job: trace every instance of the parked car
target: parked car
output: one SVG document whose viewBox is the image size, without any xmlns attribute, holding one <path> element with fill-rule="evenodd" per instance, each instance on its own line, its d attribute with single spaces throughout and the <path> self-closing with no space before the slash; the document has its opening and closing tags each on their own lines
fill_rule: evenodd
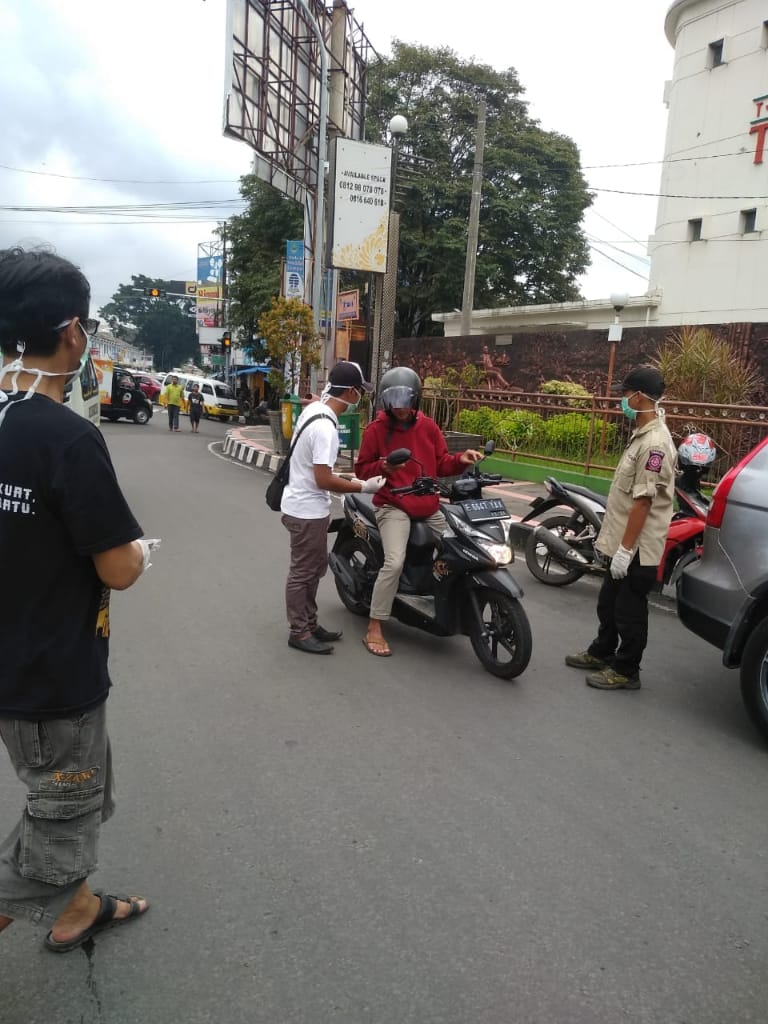
<svg viewBox="0 0 768 1024">
<path fill-rule="evenodd" d="M 768 441 L 767 437 L 726 474 L 715 489 L 705 525 L 702 558 L 684 570 L 678 583 L 678 614 L 684 625 L 723 651 L 723 662 L 727 667 L 739 668 L 742 697 L 751 719 L 763 735 L 768 739 Z"/>
<path fill-rule="evenodd" d="M 146 373 L 141 372 L 131 371 L 132 376 L 142 391 L 151 402 L 156 402 L 162 389 L 160 384 L 157 379 Z"/>
</svg>

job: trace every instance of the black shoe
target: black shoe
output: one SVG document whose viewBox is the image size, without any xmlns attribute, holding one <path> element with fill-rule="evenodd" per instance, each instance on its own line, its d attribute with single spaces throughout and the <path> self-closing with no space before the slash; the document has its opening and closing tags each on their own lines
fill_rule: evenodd
<svg viewBox="0 0 768 1024">
<path fill-rule="evenodd" d="M 333 647 L 317 639 L 312 635 L 304 639 L 289 637 L 288 644 L 292 648 L 309 653 L 320 654 L 329 654 L 333 652 Z"/>
<path fill-rule="evenodd" d="M 333 631 L 327 630 L 320 626 L 319 626 L 313 631 L 312 636 L 319 641 L 328 643 L 340 640 L 343 635 L 343 631 Z"/>
</svg>

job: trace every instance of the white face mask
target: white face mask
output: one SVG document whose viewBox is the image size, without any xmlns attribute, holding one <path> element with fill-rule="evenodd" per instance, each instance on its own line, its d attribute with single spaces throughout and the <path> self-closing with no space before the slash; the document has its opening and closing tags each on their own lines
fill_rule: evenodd
<svg viewBox="0 0 768 1024">
<path fill-rule="evenodd" d="M 34 395 L 43 377 L 65 377 L 73 381 L 81 374 L 87 363 L 89 355 L 88 335 L 78 319 L 78 326 L 82 332 L 85 340 L 85 347 L 76 370 L 71 371 L 57 372 L 24 366 L 23 359 L 25 347 L 24 342 L 17 342 L 18 357 L 0 368 L 0 388 L 5 377 L 11 374 L 11 385 L 10 398 L 19 393 L 18 378 L 22 372 L 34 376 L 34 380 L 28 388 L 22 401 L 28 400 Z M 0 390 L 0 427 L 8 410 L 14 403 L 9 401 L 9 396 L 4 390 Z M 53 329 L 57 331 L 71 325 L 72 320 L 66 320 Z"/>
</svg>

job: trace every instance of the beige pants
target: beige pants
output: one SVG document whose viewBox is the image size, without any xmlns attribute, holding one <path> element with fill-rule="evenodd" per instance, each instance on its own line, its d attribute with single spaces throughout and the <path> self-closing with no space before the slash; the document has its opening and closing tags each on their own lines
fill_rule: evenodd
<svg viewBox="0 0 768 1024">
<path fill-rule="evenodd" d="M 385 621 L 390 618 L 392 606 L 397 590 L 404 563 L 407 544 L 410 532 L 412 520 L 404 511 L 389 505 L 374 509 L 382 541 L 384 556 L 384 563 L 378 575 L 372 594 L 370 618 Z M 445 528 L 445 519 L 442 512 L 438 511 L 422 521 L 439 537 Z"/>
</svg>

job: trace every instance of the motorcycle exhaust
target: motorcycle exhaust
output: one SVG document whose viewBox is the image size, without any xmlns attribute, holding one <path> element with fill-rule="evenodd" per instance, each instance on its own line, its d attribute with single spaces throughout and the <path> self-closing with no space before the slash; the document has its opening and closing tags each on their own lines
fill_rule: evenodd
<svg viewBox="0 0 768 1024">
<path fill-rule="evenodd" d="M 564 539 L 547 528 L 539 525 L 533 531 L 536 541 L 542 544 L 565 566 L 587 571 L 598 568 L 582 554 L 570 546 Z"/>
</svg>

